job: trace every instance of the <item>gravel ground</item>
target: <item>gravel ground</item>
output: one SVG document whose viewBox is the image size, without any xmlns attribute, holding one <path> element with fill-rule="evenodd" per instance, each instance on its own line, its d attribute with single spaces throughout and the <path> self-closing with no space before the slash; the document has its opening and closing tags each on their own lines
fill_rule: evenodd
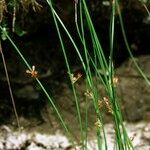
<svg viewBox="0 0 150 150">
<path fill-rule="evenodd" d="M 20 132 L 11 130 L 8 126 L 4 125 L 0 127 L 0 149 L 3 150 L 19 150 L 17 149 L 26 150 L 68 150 L 73 149 L 72 146 L 66 136 L 65 136 L 59 131 L 52 135 L 47 134 L 34 131 L 32 132 L 28 132 L 24 130 Z M 136 123 L 125 123 L 129 136 L 132 140 L 135 150 L 150 150 L 150 123 L 148 122 L 140 122 Z M 108 138 L 108 148 L 109 150 L 113 150 L 114 148 L 114 133 L 112 124 L 107 124 L 105 125 L 107 140 Z M 88 150 L 97 150 L 97 147 L 96 140 L 93 135 L 90 139 L 87 144 Z M 81 149 L 79 145 L 77 149 Z"/>
</svg>

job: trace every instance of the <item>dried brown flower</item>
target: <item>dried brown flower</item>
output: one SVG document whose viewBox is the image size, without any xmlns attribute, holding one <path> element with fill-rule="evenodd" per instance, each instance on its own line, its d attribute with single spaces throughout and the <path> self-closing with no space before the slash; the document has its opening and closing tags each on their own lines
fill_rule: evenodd
<svg viewBox="0 0 150 150">
<path fill-rule="evenodd" d="M 101 119 L 97 119 L 96 123 L 95 121 L 95 126 L 99 128 L 103 127 L 102 126 L 102 124 L 100 120 Z"/>
<path fill-rule="evenodd" d="M 31 77 L 36 78 L 38 73 L 35 69 L 35 66 L 33 65 L 31 70 L 26 70 L 26 73 L 31 75 Z"/>
<path fill-rule="evenodd" d="M 92 92 L 91 92 L 88 90 L 83 94 L 89 98 L 93 98 L 93 96 Z"/>
<path fill-rule="evenodd" d="M 69 74 L 70 76 L 71 81 L 73 84 L 79 80 L 82 76 L 82 74 L 81 73 L 77 73 L 77 75 L 71 74 Z"/>
<path fill-rule="evenodd" d="M 108 112 L 112 113 L 112 110 L 111 105 L 108 98 L 107 97 L 103 97 L 103 100 L 106 107 L 108 111 Z"/>
</svg>

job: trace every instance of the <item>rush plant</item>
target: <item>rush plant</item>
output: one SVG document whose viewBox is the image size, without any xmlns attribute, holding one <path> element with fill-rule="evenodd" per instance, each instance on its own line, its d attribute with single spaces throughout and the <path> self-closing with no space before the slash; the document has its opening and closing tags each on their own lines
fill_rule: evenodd
<svg viewBox="0 0 150 150">
<path fill-rule="evenodd" d="M 115 136 L 115 140 L 114 144 L 115 150 L 133 150 L 134 148 L 124 125 L 123 120 L 122 112 L 120 107 L 116 93 L 116 86 L 118 79 L 115 75 L 115 71 L 113 62 L 114 46 L 115 22 L 116 13 L 119 15 L 120 23 L 125 44 L 130 56 L 133 60 L 133 61 L 139 72 L 143 77 L 150 87 L 150 82 L 149 80 L 142 71 L 136 62 L 130 49 L 127 39 L 123 22 L 123 20 L 118 2 L 118 0 L 111 1 L 110 27 L 109 28 L 109 45 L 110 49 L 109 54 L 109 58 L 105 57 L 104 50 L 101 45 L 101 42 L 98 37 L 93 24 L 87 5 L 85 0 L 75 0 L 75 22 L 75 29 L 77 33 L 80 43 L 80 48 L 67 28 L 63 22 L 60 18 L 59 15 L 55 9 L 53 0 L 46 0 L 47 3 L 51 12 L 58 36 L 59 41 L 66 66 L 66 72 L 68 72 L 68 77 L 70 81 L 72 92 L 74 96 L 74 100 L 76 105 L 76 111 L 79 127 L 80 133 L 79 137 L 81 145 L 81 149 L 87 149 L 87 144 L 88 132 L 87 128 L 90 121 L 88 118 L 88 109 L 87 105 L 89 98 L 93 104 L 93 108 L 95 112 L 95 120 L 96 131 L 95 135 L 97 139 L 97 148 L 100 150 L 108 150 L 107 138 L 106 134 L 106 130 L 104 122 L 105 119 L 101 111 L 101 107 L 105 107 L 112 117 Z M 66 124 L 65 119 L 62 115 L 60 110 L 56 106 L 53 99 L 47 91 L 41 82 L 38 78 L 38 73 L 35 68 L 37 66 L 31 66 L 23 55 L 20 49 L 16 45 L 9 35 L 5 28 L 1 23 L 0 29 L 4 37 L 9 40 L 12 45 L 17 53 L 24 63 L 27 69 L 26 73 L 27 73 L 33 77 L 41 88 L 43 92 L 47 97 L 51 105 L 54 109 L 57 116 L 60 122 L 72 144 L 75 150 L 77 148 L 76 141 L 70 129 L 69 128 L 70 124 Z M 79 59 L 81 65 L 84 72 L 85 85 L 86 89 L 85 93 L 86 99 L 86 104 L 84 108 L 85 116 L 81 116 L 80 99 L 77 93 L 77 89 L 75 85 L 82 76 L 81 72 L 74 76 L 71 66 L 69 62 L 69 57 L 63 37 L 61 32 L 65 32 L 73 47 Z M 97 88 L 98 84 L 102 84 L 105 90 L 106 95 L 104 98 Z M 3 3 L 0 13 L 0 20 L 2 17 L 2 15 L 5 10 L 5 6 Z M 34 2 L 33 7 L 42 7 L 35 1 L 31 1 Z M 90 40 L 92 49 L 89 50 L 89 41 Z M 86 35 L 87 30 L 89 36 L 87 41 Z M 59 29 L 63 27 L 63 31 Z"/>
</svg>

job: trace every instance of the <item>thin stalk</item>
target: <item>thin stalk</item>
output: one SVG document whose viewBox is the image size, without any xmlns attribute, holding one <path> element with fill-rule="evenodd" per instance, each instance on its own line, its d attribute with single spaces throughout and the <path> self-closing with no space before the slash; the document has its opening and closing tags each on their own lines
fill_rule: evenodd
<svg viewBox="0 0 150 150">
<path fill-rule="evenodd" d="M 114 30 L 115 26 L 114 28 L 115 16 L 115 0 L 113 0 L 112 3 L 112 10 L 110 22 L 110 49 L 109 64 L 109 79 L 108 79 L 110 82 L 110 84 L 108 92 L 110 96 L 110 101 L 114 109 L 112 110 L 115 110 L 114 113 L 115 129 L 116 137 L 117 141 L 116 141 L 118 145 L 119 149 L 120 149 L 124 150 L 123 141 L 122 142 L 120 127 L 119 128 L 120 121 L 117 114 L 119 114 L 116 111 L 117 109 L 118 111 L 118 107 L 116 101 L 115 103 L 116 99 L 116 96 L 114 95 L 113 80 L 113 75 L 114 77 L 113 70 L 113 58 L 114 42 L 114 32 L 115 32 Z M 115 102 L 112 102 L 113 101 Z"/>
<path fill-rule="evenodd" d="M 129 46 L 126 34 L 124 25 L 122 16 L 120 10 L 118 2 L 118 0 L 116 0 L 116 5 L 119 16 L 121 28 L 124 41 L 129 54 L 132 59 L 134 64 L 141 75 L 145 80 L 150 87 L 150 81 L 143 72 L 136 61 L 136 60 L 133 55 L 131 51 L 130 46 Z"/>
<path fill-rule="evenodd" d="M 9 89 L 11 99 L 13 107 L 13 108 L 15 115 L 18 127 L 20 133 L 21 129 L 21 128 L 18 115 L 16 108 L 15 102 L 12 90 L 10 81 L 7 69 L 7 67 L 5 59 L 2 48 L 1 41 L 0 42 L 0 50 L 2 58 L 4 68 L 7 81 Z"/>
<path fill-rule="evenodd" d="M 29 70 L 31 70 L 31 67 L 30 66 L 20 51 L 10 37 L 7 33 L 0 24 L 0 28 L 1 30 L 10 42 L 19 55 Z"/>
<path fill-rule="evenodd" d="M 86 69 L 86 67 L 82 57 L 80 53 L 78 48 L 77 47 L 77 46 L 74 41 L 72 37 L 63 23 L 54 9 L 53 7 L 52 10 L 60 24 L 61 24 L 64 30 L 68 36 L 74 47 L 79 57 L 81 62 L 84 69 L 85 71 Z M 48 4 L 50 4 L 49 1 L 50 0 L 47 0 Z"/>
<path fill-rule="evenodd" d="M 90 31 L 91 35 L 91 39 L 92 39 L 95 50 L 97 51 L 98 59 L 100 59 L 99 61 L 101 62 L 101 66 L 104 72 L 106 71 L 106 67 L 107 69 L 108 67 L 105 56 L 104 55 L 101 45 L 99 41 L 95 30 L 91 19 L 90 16 L 88 9 L 86 5 L 86 4 L 85 0 L 82 0 L 84 10 L 86 18 Z"/>
<path fill-rule="evenodd" d="M 62 124 L 62 125 L 64 128 L 67 134 L 70 139 L 72 144 L 74 145 L 72 146 L 75 146 L 73 137 L 72 136 L 69 130 L 62 117 L 60 113 L 54 103 L 52 99 L 49 95 L 48 93 L 38 78 L 35 78 L 41 88 L 47 97 L 49 101 L 53 107 L 56 113 Z M 7 33 L 3 28 L 1 25 L 0 28 L 4 35 L 5 35 L 12 45 L 23 61 L 26 66 L 30 69 L 31 69 L 30 65 L 29 64 L 18 48 Z"/>
<path fill-rule="evenodd" d="M 55 13 L 54 15 L 53 7 L 51 1 L 51 0 L 49 1 L 51 2 L 47 1 L 49 5 L 50 6 L 54 21 L 58 35 L 62 49 L 66 64 L 66 65 L 69 75 L 71 75 L 71 71 L 70 67 L 66 53 L 62 38 L 59 28 L 56 18 Z M 75 100 L 77 111 L 78 119 L 80 127 L 81 133 L 82 148 L 84 149 L 84 139 L 83 128 L 81 115 L 80 110 L 79 102 L 76 92 L 75 88 L 74 83 L 73 84 L 71 80 L 71 84 Z"/>
<path fill-rule="evenodd" d="M 102 142 L 101 133 L 99 128 L 97 128 L 97 146 L 98 150 L 102 150 Z"/>
<path fill-rule="evenodd" d="M 90 77 L 90 80 L 92 80 L 92 74 L 90 70 L 90 63 L 89 65 L 90 60 L 87 49 L 85 39 L 85 34 L 83 20 L 83 15 L 82 11 L 83 7 L 81 0 L 80 2 L 80 18 L 81 26 L 82 36 L 84 48 L 85 56 L 87 64 L 88 68 L 87 66 L 88 69 L 87 72 L 88 70 L 87 75 L 91 76 Z M 96 103 L 98 103 L 96 99 L 94 100 L 95 102 L 94 101 L 95 105 L 95 109 L 99 117 L 101 122 L 103 121 L 101 120 L 103 120 L 99 110 L 99 108 L 98 108 Z M 102 129 L 104 137 L 105 145 L 105 149 L 107 150 L 107 142 L 105 132 L 104 126 L 102 126 Z M 102 143 L 101 138 L 98 138 L 98 146 L 100 150 L 102 147 Z M 94 58 L 96 58 L 96 54 L 94 50 L 95 56 Z M 90 88 L 95 89 L 94 84 L 93 87 Z M 96 65 L 97 63 L 95 62 L 94 64 Z M 96 92 L 95 90 L 94 94 Z M 98 132 L 100 132 L 99 130 Z M 97 70 L 97 67 L 96 68 Z"/>
<path fill-rule="evenodd" d="M 73 45 L 74 46 L 77 53 L 81 61 L 83 67 L 86 73 L 86 67 L 81 55 L 80 54 L 80 53 L 75 43 L 74 42 L 74 41 L 71 36 L 70 34 L 61 20 L 53 8 L 52 9 L 56 17 L 64 29 L 71 41 Z M 89 83 L 91 84 L 90 78 L 87 76 L 88 82 Z M 95 106 L 97 106 L 96 104 L 95 102 Z M 89 86 L 92 87 L 94 86 Z M 48 0 L 48 2 L 49 2 L 49 1 Z M 49 3 L 49 5 L 50 5 L 50 4 Z M 93 93 L 93 92 L 92 91 L 92 93 Z M 95 98 L 94 97 L 94 99 L 95 99 Z M 98 108 L 99 107 L 97 107 L 97 108 Z"/>
<path fill-rule="evenodd" d="M 150 12 L 148 8 L 144 2 L 140 2 L 144 5 L 143 6 L 147 12 L 150 18 Z"/>
</svg>

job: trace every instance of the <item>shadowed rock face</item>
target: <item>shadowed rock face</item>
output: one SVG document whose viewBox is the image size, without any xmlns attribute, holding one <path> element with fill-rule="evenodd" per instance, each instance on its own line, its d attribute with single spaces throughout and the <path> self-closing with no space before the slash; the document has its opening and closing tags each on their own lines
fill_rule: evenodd
<svg viewBox="0 0 150 150">
<path fill-rule="evenodd" d="M 123 112 L 124 119 L 128 121 L 132 121 L 149 120 L 150 106 L 150 100 L 149 102 L 150 94 L 150 88 L 146 82 L 141 76 L 135 67 L 132 60 L 127 60 L 129 61 L 124 62 L 120 67 L 116 69 L 116 73 L 115 73 L 118 78 L 118 82 L 116 86 L 117 93 L 119 102 L 121 104 L 121 108 Z M 32 82 L 12 82 L 13 88 L 16 84 L 14 91 L 15 96 L 15 100 L 18 110 L 19 115 L 29 119 L 32 118 L 37 119 L 38 124 L 40 122 L 47 121 L 47 117 L 54 118 L 50 116 L 54 113 L 52 113 L 51 108 L 49 104 L 47 104 L 47 99 L 41 95 L 41 90 L 36 88 L 33 84 L 33 80 Z M 55 84 L 55 89 L 53 94 L 55 102 L 60 108 L 65 117 L 69 121 L 73 119 L 74 122 L 78 121 L 73 118 L 76 111 L 76 107 L 74 99 L 72 92 L 68 84 L 64 82 L 54 81 L 56 80 L 50 82 L 51 84 Z M 8 118 L 7 121 L 11 118 L 11 114 L 13 113 L 12 105 L 9 97 L 9 93 L 7 87 L 3 86 L 5 90 L 1 90 L 5 97 L 1 96 L 0 103 L 1 118 Z M 76 83 L 77 94 L 79 95 L 80 99 L 80 103 L 81 111 L 84 116 L 85 97 L 84 92 L 85 94 L 86 88 L 85 83 L 83 79 Z M 150 57 L 149 55 L 143 56 L 135 58 L 137 62 L 148 78 L 150 77 L 150 72 L 149 67 L 150 61 Z M 91 125 L 95 120 L 95 115 L 92 102 L 89 98 L 88 105 L 89 113 L 89 117 L 91 121 Z M 102 85 L 98 85 L 98 90 L 100 94 L 101 98 L 106 96 L 104 88 Z M 110 122 L 111 115 L 105 111 L 104 112 L 106 122 Z M 46 77 L 45 81 L 46 80 L 51 80 L 51 77 Z M 18 86 L 16 86 L 19 85 L 19 89 Z M 5 121 L 5 119 L 2 120 Z"/>
<path fill-rule="evenodd" d="M 118 99 L 119 104 L 120 102 L 121 109 L 123 112 L 123 118 L 128 121 L 134 121 L 132 122 L 143 120 L 150 120 L 149 116 L 150 110 L 150 90 L 149 86 L 139 73 L 135 66 L 134 65 L 132 60 L 128 60 L 123 63 L 120 67 L 116 69 L 115 74 L 115 75 L 118 79 L 118 83 L 116 84 L 116 88 Z M 70 111 L 72 115 L 75 111 L 75 108 L 72 106 L 76 107 L 74 101 L 71 101 L 74 99 L 68 86 L 67 85 L 62 87 L 63 91 L 57 92 L 60 94 L 56 95 L 56 99 L 61 108 L 65 110 L 66 111 Z M 150 57 L 148 54 L 147 56 L 143 56 L 135 58 L 137 62 L 147 77 L 150 78 L 150 72 L 149 67 L 150 61 Z M 84 110 L 85 104 L 85 96 L 84 94 L 86 90 L 85 82 L 81 79 L 82 80 L 78 82 L 80 83 L 76 83 L 77 95 L 79 95 L 80 99 L 80 105 L 82 109 L 80 110 Z M 88 102 L 88 106 L 90 122 L 92 123 L 95 115 L 95 113 L 93 109 L 93 105 L 91 100 L 89 98 Z M 101 99 L 107 96 L 103 86 L 98 84 L 97 89 L 100 97 L 98 98 Z M 104 117 L 106 122 L 110 122 L 111 120 L 111 116 L 108 112 L 107 110 L 102 110 L 102 114 L 107 117 Z"/>
<path fill-rule="evenodd" d="M 50 14 L 49 9 L 46 3 L 43 3 L 43 8 L 35 13 L 32 9 L 23 12 L 19 8 L 19 10 L 15 24 L 28 33 L 22 37 L 20 37 L 14 34 L 13 38 L 25 56 L 30 62 L 31 65 L 36 65 L 37 68 L 40 75 L 40 79 L 45 83 L 47 88 L 56 98 L 59 105 L 66 111 L 75 112 L 74 102 L 69 99 L 73 99 L 71 92 L 68 86 L 64 81 L 67 78 L 65 65 L 58 39 L 55 27 Z M 43 109 L 47 106 L 45 98 L 36 84 L 33 79 L 28 78 L 25 74 L 26 69 L 12 48 L 8 41 L 1 42 L 2 43 L 12 86 L 17 105 L 20 115 L 25 115 L 25 116 L 41 118 Z M 149 105 L 149 88 L 146 83 L 137 73 L 132 63 L 126 61 L 122 66 L 117 69 L 117 73 L 119 76 L 118 93 L 126 119 L 130 121 L 135 121 L 143 119 L 148 119 L 148 114 L 150 110 Z M 149 42 L 148 42 L 150 35 L 149 23 L 145 21 L 147 14 L 140 2 L 134 0 L 130 1 L 126 1 L 120 4 L 122 14 L 126 30 L 130 45 L 135 55 L 145 54 L 149 54 Z M 109 26 L 110 12 L 111 10 L 110 5 L 106 5 L 102 2 L 94 0 L 88 1 L 88 6 L 96 31 L 107 56 L 109 53 Z M 2 63 L 0 61 L 0 92 L 1 90 L 0 99 L 0 118 L 4 121 L 6 116 L 8 122 L 13 111 Z M 67 26 L 70 32 L 74 35 L 76 35 L 76 31 L 74 29 L 74 1 L 59 2 L 55 6 L 56 9 L 61 18 Z M 119 22 L 118 15 L 116 14 L 115 48 L 114 61 L 116 66 L 119 66 L 128 56 L 123 40 Z M 65 43 L 67 48 L 70 61 L 73 68 L 80 68 L 77 64 L 78 60 L 72 47 L 69 40 L 64 35 Z M 145 56 L 138 58 L 139 63 L 143 70 L 149 75 L 149 56 Z M 79 84 L 78 86 L 82 99 L 84 99 L 83 94 L 85 91 L 85 85 Z M 88 107 L 91 107 L 91 102 Z M 41 115 L 35 115 L 41 113 Z M 84 105 L 83 101 L 82 105 Z"/>
<path fill-rule="evenodd" d="M 121 66 L 117 69 L 116 74 L 118 74 L 120 79 L 118 85 L 118 92 L 121 102 L 122 105 L 124 109 L 125 117 L 128 121 L 138 121 L 142 119 L 147 120 L 149 120 L 150 106 L 150 100 L 149 102 L 150 96 L 150 88 L 148 84 L 143 78 L 140 74 L 137 69 L 134 65 L 132 60 L 128 60 L 130 61 L 127 61 Z M 150 78 L 150 72 L 149 68 L 150 62 L 150 57 L 149 55 L 147 56 L 143 56 L 136 58 L 136 62 L 138 63 L 142 70 L 148 78 L 149 80 Z"/>
</svg>

